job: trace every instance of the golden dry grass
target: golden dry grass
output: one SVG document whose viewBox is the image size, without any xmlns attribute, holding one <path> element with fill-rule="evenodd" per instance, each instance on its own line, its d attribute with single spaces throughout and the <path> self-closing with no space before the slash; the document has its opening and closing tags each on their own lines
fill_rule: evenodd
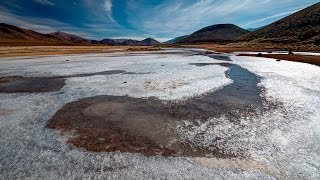
<svg viewBox="0 0 320 180">
<path fill-rule="evenodd" d="M 294 51 L 311 52 L 320 52 L 320 46 L 312 45 L 289 45 L 266 43 L 231 43 L 229 44 L 224 45 L 216 44 L 209 44 L 189 45 L 185 45 L 182 47 L 204 48 L 204 49 L 213 50 L 219 52 L 231 53 L 234 52 L 246 52 L 265 51 L 290 50 Z M 291 61 L 308 63 L 320 66 L 320 57 L 318 56 L 293 55 L 289 55 L 283 54 L 282 55 L 276 54 L 267 54 L 262 56 L 264 57 L 278 59 Z M 243 56 L 255 56 L 257 55 L 247 54 L 240 54 Z"/>
<path fill-rule="evenodd" d="M 320 56 L 316 56 L 302 55 L 298 55 L 280 54 L 264 54 L 259 56 L 263 57 L 276 59 L 292 61 L 297 62 L 301 62 L 308 63 L 320 66 Z M 239 54 L 239 56 L 256 56 L 258 55 L 252 54 Z"/>
<path fill-rule="evenodd" d="M 188 47 L 203 48 L 210 50 L 213 50 L 219 52 L 231 53 L 231 52 L 252 51 L 266 51 L 273 50 L 271 51 L 280 50 L 284 50 L 301 51 L 316 52 L 320 52 L 320 46 L 312 45 L 291 45 L 268 43 L 248 43 L 244 42 L 242 43 L 232 43 L 223 45 L 219 44 L 209 44 L 189 45 L 184 45 L 184 47 Z"/>
<path fill-rule="evenodd" d="M 8 46 L 9 47 L 0 47 L 0 57 L 7 57 L 28 56 L 53 55 L 70 54 L 74 54 L 95 53 L 110 53 L 114 52 L 133 51 L 148 51 L 159 50 L 159 48 L 156 48 L 148 46 L 16 46 L 12 47 Z"/>
<path fill-rule="evenodd" d="M 167 46 L 159 46 L 155 47 L 151 46 L 119 46 L 84 45 L 80 46 L 0 46 L 0 57 L 34 56 L 49 55 L 77 54 L 94 53 L 110 53 L 114 52 L 135 51 L 156 51 Z M 233 52 L 250 51 L 266 51 L 285 50 L 289 49 L 295 51 L 307 51 L 320 52 L 320 47 L 311 45 L 299 46 L 286 45 L 276 44 L 261 44 L 247 43 L 231 43 L 226 45 L 216 44 L 210 44 L 188 45 L 175 45 L 172 47 L 197 48 L 202 48 L 219 52 L 224 52 L 229 53 Z M 286 60 L 309 63 L 319 65 L 320 63 L 319 57 L 315 56 L 289 55 L 284 55 L 268 54 L 263 56 L 265 57 Z"/>
</svg>

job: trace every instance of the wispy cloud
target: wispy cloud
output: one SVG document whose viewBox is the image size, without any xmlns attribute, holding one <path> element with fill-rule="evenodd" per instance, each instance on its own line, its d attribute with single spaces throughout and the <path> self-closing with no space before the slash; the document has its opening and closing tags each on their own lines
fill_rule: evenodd
<svg viewBox="0 0 320 180">
<path fill-rule="evenodd" d="M 206 26 L 222 23 L 232 23 L 244 28 L 260 27 L 268 24 L 284 16 L 294 13 L 297 9 L 301 9 L 320 1 L 318 0 L 303 0 L 305 1 L 292 0 L 219 0 L 119 0 L 28 0 L 34 3 L 26 3 L 27 0 L 0 0 L 0 21 L 11 24 L 20 26 L 42 32 L 49 32 L 58 30 L 70 32 L 74 32 L 78 35 L 83 35 L 97 39 L 116 37 L 135 37 L 140 39 L 148 37 L 151 37 L 163 40 L 189 34 Z M 34 11 L 39 8 L 43 9 L 40 11 Z"/>
<path fill-rule="evenodd" d="M 23 6 L 19 9 L 15 8 L 10 4 L 6 2 L 13 2 L 9 0 L 5 0 L 2 2 L 0 2 L 0 22 L 6 23 L 33 30 L 44 33 L 48 33 L 56 31 L 62 31 L 73 34 L 93 39 L 100 39 L 117 36 L 126 35 L 137 35 L 133 32 L 127 31 L 123 27 L 119 26 L 113 18 L 112 13 L 113 5 L 112 0 L 98 0 L 94 1 L 90 0 L 78 0 L 75 5 L 75 1 L 72 1 L 68 4 L 77 9 L 66 9 L 71 12 L 69 13 L 73 13 L 77 10 L 82 10 L 76 14 L 79 14 L 79 18 L 76 18 L 77 23 L 72 23 L 74 22 L 67 19 L 60 18 L 59 16 L 55 17 L 56 16 L 46 17 L 45 13 L 41 16 L 34 16 L 34 12 L 29 15 L 23 14 L 27 7 Z M 37 0 L 37 4 L 31 4 L 31 6 L 36 7 L 40 5 L 39 3 L 44 4 L 49 3 L 48 6 L 53 2 L 55 2 L 55 11 L 60 10 L 64 11 L 66 7 L 61 4 L 67 4 L 62 1 L 55 0 L 47 1 L 41 1 Z M 48 9 L 51 13 L 53 11 Z"/>
<path fill-rule="evenodd" d="M 128 5 L 129 10 L 130 14 L 129 18 L 131 18 L 130 22 L 138 27 L 142 27 L 147 33 L 157 32 L 163 34 L 163 36 L 173 35 L 176 36 L 185 35 L 186 33 L 190 33 L 198 29 L 207 25 L 211 25 L 217 23 L 229 23 L 231 19 L 227 16 L 238 11 L 242 11 L 246 9 L 251 5 L 255 6 L 255 0 L 227 0 L 223 1 L 217 0 L 202 0 L 200 1 L 196 1 L 192 3 L 184 3 L 184 1 L 170 1 L 165 4 L 161 4 L 149 10 L 148 7 L 141 7 L 144 9 L 133 9 L 134 5 Z M 137 19 L 141 19 L 141 22 L 137 22 Z M 132 3 L 136 3 L 133 0 Z M 136 15 L 133 13 L 138 13 Z"/>
<path fill-rule="evenodd" d="M 308 3 L 300 1 L 288 0 L 277 1 L 275 0 L 264 0 L 260 1 L 254 0 L 187 0 L 161 1 L 155 5 L 149 5 L 152 3 L 142 3 L 144 0 L 128 0 L 126 11 L 128 15 L 128 21 L 134 28 L 142 30 L 142 33 L 154 35 L 160 37 L 174 37 L 189 34 L 206 26 L 222 23 L 232 23 L 244 28 L 259 27 L 270 23 L 280 18 L 295 12 L 297 9 L 301 9 L 313 4 L 317 0 L 308 0 Z"/>
<path fill-rule="evenodd" d="M 104 9 L 107 13 L 108 12 L 112 11 L 112 1 L 110 0 L 105 0 L 104 5 Z"/>
<path fill-rule="evenodd" d="M 107 14 L 108 18 L 114 23 L 116 23 L 116 22 L 112 16 L 112 7 L 113 5 L 111 0 L 105 0 L 104 5 L 104 10 Z"/>
<path fill-rule="evenodd" d="M 280 17 L 284 17 L 284 16 L 292 14 L 298 11 L 299 10 L 293 10 L 295 11 L 291 11 L 277 14 L 262 18 L 252 21 L 247 23 L 246 26 L 251 26 L 257 24 L 259 24 L 266 21 L 271 19 L 275 19 Z"/>
<path fill-rule="evenodd" d="M 54 6 L 55 4 L 49 0 L 32 0 L 35 2 L 45 5 Z"/>
<path fill-rule="evenodd" d="M 83 0 L 87 13 L 87 21 L 96 22 L 96 24 L 109 25 L 113 26 L 117 24 L 112 15 L 112 11 L 113 5 L 112 0 L 94 0 L 96 1 L 90 0 Z"/>
</svg>

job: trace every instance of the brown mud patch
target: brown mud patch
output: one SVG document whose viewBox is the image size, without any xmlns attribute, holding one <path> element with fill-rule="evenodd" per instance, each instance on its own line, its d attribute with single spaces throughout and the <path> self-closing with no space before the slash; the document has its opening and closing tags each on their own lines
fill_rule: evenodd
<svg viewBox="0 0 320 180">
<path fill-rule="evenodd" d="M 261 90 L 257 85 L 259 81 L 259 77 L 237 65 L 226 63 L 219 63 L 213 65 L 221 65 L 229 68 L 225 75 L 235 81 L 231 84 L 226 86 L 222 89 L 202 96 L 193 98 L 182 102 L 163 101 L 153 98 L 146 99 L 121 96 L 99 96 L 90 98 L 86 98 L 78 101 L 69 103 L 57 112 L 48 123 L 46 127 L 60 130 L 63 133 L 76 132 L 77 136 L 69 138 L 68 142 L 73 144 L 77 147 L 86 149 L 90 151 L 99 151 L 112 152 L 116 151 L 136 153 L 141 153 L 147 156 L 160 155 L 169 156 L 210 157 L 234 157 L 245 153 L 239 152 L 232 154 L 217 147 L 209 147 L 200 146 L 180 137 L 176 129 L 177 125 L 185 120 L 192 120 L 196 125 L 199 121 L 206 122 L 209 118 L 225 116 L 231 119 L 236 124 L 239 117 L 258 114 L 263 110 L 262 101 L 260 96 Z M 221 141 L 221 138 L 217 138 L 216 141 Z"/>
<path fill-rule="evenodd" d="M 112 71 L 107 71 L 92 73 L 88 73 L 69 75 L 64 76 L 42 77 L 24 77 L 18 76 L 4 77 L 0 77 L 0 93 L 33 93 L 46 92 L 57 91 L 64 87 L 65 85 L 65 79 L 68 78 L 81 77 L 85 77 L 99 75 L 106 75 L 121 74 L 128 73 L 128 72 L 120 70 L 110 70 Z"/>
<path fill-rule="evenodd" d="M 13 110 L 11 110 L 0 108 L 0 116 L 5 116 L 9 115 L 13 113 Z"/>
<path fill-rule="evenodd" d="M 205 148 L 193 146 L 190 142 L 179 140 L 176 133 L 173 128 L 177 122 L 181 121 L 181 114 L 173 111 L 174 107 L 168 105 L 164 105 L 161 101 L 154 99 L 143 99 L 127 97 L 105 96 L 99 96 L 90 98 L 67 104 L 60 110 L 56 114 L 49 122 L 47 127 L 61 130 L 63 132 L 77 131 L 77 136 L 68 140 L 68 142 L 73 144 L 78 147 L 84 148 L 90 151 L 95 151 L 99 152 L 103 151 L 108 152 L 120 151 L 122 152 L 141 153 L 147 156 L 159 155 L 168 156 L 181 156 L 179 155 L 192 156 L 210 154 L 221 157 L 228 156 L 217 151 L 210 151 Z"/>
</svg>

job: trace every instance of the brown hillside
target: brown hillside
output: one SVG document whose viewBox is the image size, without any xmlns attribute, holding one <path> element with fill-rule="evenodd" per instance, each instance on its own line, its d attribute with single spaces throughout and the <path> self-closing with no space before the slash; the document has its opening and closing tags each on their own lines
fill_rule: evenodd
<svg viewBox="0 0 320 180">
<path fill-rule="evenodd" d="M 231 24 L 216 24 L 218 25 L 214 25 L 206 27 L 180 40 L 179 43 L 189 43 L 208 42 L 228 42 L 232 41 L 241 36 L 249 32 L 235 25 Z"/>
<path fill-rule="evenodd" d="M 320 2 L 314 5 L 300 11 L 280 20 L 273 23 L 262 28 L 258 30 L 247 34 L 239 38 L 238 40 L 243 41 L 251 41 L 269 43 L 267 42 L 276 43 L 283 43 L 287 44 L 292 43 L 307 44 L 311 44 L 320 45 Z"/>
</svg>

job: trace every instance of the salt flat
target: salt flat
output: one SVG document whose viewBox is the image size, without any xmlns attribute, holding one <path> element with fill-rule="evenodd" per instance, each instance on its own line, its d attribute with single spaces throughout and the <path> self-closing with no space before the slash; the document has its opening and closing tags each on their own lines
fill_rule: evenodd
<svg viewBox="0 0 320 180">
<path fill-rule="evenodd" d="M 16 76 L 31 77 L 54 77 L 93 73 L 116 70 L 126 71 L 126 73 L 86 76 L 80 77 L 74 76 L 65 78 L 65 84 L 60 90 L 37 93 L 0 93 L 0 179 L 28 178 L 33 179 L 107 178 L 112 179 L 184 179 L 188 178 L 207 179 L 320 179 L 320 125 L 319 121 L 320 117 L 320 68 L 313 65 L 284 61 L 278 62 L 274 60 L 251 57 L 238 57 L 231 55 L 232 62 L 220 60 L 187 50 L 175 49 L 160 53 L 137 53 L 133 54 L 123 53 L 14 58 L 0 58 L 0 77 Z M 177 133 L 177 138 L 183 138 L 194 144 L 209 148 L 218 147 L 229 153 L 237 154 L 241 152 L 242 156 L 226 158 L 212 157 L 172 157 L 154 156 L 148 157 L 141 154 L 114 152 L 90 152 L 65 142 L 71 135 L 61 136 L 58 130 L 46 128 L 47 123 L 65 104 L 89 97 L 101 95 L 120 96 L 128 96 L 134 98 L 148 98 L 153 97 L 162 101 L 182 103 L 193 98 L 218 91 L 234 82 L 224 74 L 230 69 L 221 65 L 194 66 L 189 63 L 232 63 L 244 68 L 260 77 L 261 96 L 268 110 L 237 117 L 222 116 L 209 118 L 205 121 L 194 119 L 185 119 L 173 127 Z"/>
</svg>

